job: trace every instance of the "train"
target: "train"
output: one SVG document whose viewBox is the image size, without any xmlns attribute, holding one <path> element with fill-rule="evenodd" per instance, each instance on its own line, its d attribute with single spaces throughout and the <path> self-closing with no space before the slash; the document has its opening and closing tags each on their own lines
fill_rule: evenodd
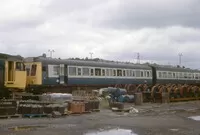
<svg viewBox="0 0 200 135">
<path fill-rule="evenodd" d="M 125 62 L 116 62 L 99 60 L 63 59 L 59 59 L 42 56 L 25 58 L 21 58 L 9 60 L 9 59 L 18 57 L 8 56 L 5 58 L 0 61 L 1 85 L 7 88 L 12 91 L 18 90 L 39 94 L 46 92 L 71 92 L 75 89 L 96 89 L 104 87 L 114 86 L 119 85 L 128 85 L 126 84 L 136 85 L 145 84 L 149 86 L 153 86 L 157 84 L 185 84 L 199 86 L 200 82 L 200 70 L 191 69 L 177 66 L 166 66 L 154 64 L 136 64 Z"/>
<path fill-rule="evenodd" d="M 27 76 L 25 68 L 25 63 L 24 65 L 23 59 L 21 56 L 17 56 L 6 54 L 0 53 L 0 98 L 3 97 L 7 97 L 9 94 L 9 92 L 13 92 L 24 91 L 26 87 L 26 80 Z"/>
<path fill-rule="evenodd" d="M 57 59 L 42 57 L 36 57 L 26 61 L 26 69 L 28 72 L 28 78 L 30 86 L 78 86 L 83 87 L 83 86 L 87 87 L 94 86 L 101 88 L 107 86 L 112 86 L 118 84 L 136 84 L 134 85 L 142 84 L 146 84 L 152 86 L 156 84 L 179 84 L 200 85 L 200 71 L 192 69 L 180 67 L 166 66 L 159 65 L 155 64 L 138 64 L 117 62 L 103 61 L 82 60 L 70 59 Z"/>
</svg>

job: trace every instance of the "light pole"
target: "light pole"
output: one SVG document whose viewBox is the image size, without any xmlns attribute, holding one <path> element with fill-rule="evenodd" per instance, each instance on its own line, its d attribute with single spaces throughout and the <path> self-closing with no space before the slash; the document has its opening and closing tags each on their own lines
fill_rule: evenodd
<svg viewBox="0 0 200 135">
<path fill-rule="evenodd" d="M 92 52 L 88 53 L 90 54 L 92 60 L 92 58 L 93 53 Z"/>
<path fill-rule="evenodd" d="M 49 53 L 50 51 L 50 57 L 52 58 L 53 51 L 54 52 L 56 51 L 53 50 L 48 50 Z"/>
<path fill-rule="evenodd" d="M 181 53 L 178 54 L 179 58 L 179 66 L 181 66 L 181 61 L 182 63 L 181 59 L 182 61 L 181 57 L 184 55 Z"/>
</svg>

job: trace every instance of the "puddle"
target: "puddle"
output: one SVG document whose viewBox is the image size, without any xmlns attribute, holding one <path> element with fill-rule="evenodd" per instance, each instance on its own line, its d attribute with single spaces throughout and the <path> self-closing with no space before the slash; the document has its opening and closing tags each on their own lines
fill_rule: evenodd
<svg viewBox="0 0 200 135">
<path fill-rule="evenodd" d="M 17 131 L 21 131 L 34 130 L 40 128 L 44 128 L 47 126 L 18 126 L 14 127 L 8 128 L 10 130 Z"/>
<path fill-rule="evenodd" d="M 180 131 L 179 130 L 179 129 L 169 129 L 174 132 Z"/>
<path fill-rule="evenodd" d="M 200 121 L 200 116 L 193 116 L 188 118 L 198 121 Z"/>
<path fill-rule="evenodd" d="M 131 130 L 123 129 L 110 129 L 112 130 L 100 131 L 92 132 L 84 134 L 85 135 L 137 135 L 137 134 L 132 132 Z"/>
</svg>

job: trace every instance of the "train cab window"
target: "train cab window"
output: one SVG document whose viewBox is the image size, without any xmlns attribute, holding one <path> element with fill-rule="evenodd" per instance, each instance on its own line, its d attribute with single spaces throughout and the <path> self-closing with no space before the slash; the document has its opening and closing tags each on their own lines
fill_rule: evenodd
<svg viewBox="0 0 200 135">
<path fill-rule="evenodd" d="M 24 71 L 24 64 L 21 62 L 16 62 L 16 70 L 20 71 Z"/>
<path fill-rule="evenodd" d="M 102 69 L 102 76 L 105 76 L 105 69 Z"/>
<path fill-rule="evenodd" d="M 82 74 L 82 68 L 78 68 L 77 71 L 78 69 L 77 74 L 79 76 L 83 75 Z"/>
<path fill-rule="evenodd" d="M 99 68 L 95 68 L 95 76 L 101 76 L 101 69 Z"/>
<path fill-rule="evenodd" d="M 69 75 L 74 76 L 76 76 L 76 67 L 69 67 Z"/>
<path fill-rule="evenodd" d="M 35 64 L 34 63 L 31 67 L 31 76 L 36 76 L 37 65 Z"/>
<path fill-rule="evenodd" d="M 94 69 L 90 69 L 90 76 L 93 76 L 94 74 Z"/>
<path fill-rule="evenodd" d="M 83 76 L 89 76 L 89 68 L 83 68 Z"/>
</svg>

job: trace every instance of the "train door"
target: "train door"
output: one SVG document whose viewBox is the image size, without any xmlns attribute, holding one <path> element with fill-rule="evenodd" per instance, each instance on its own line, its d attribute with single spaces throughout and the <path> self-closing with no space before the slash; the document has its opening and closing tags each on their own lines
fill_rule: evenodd
<svg viewBox="0 0 200 135">
<path fill-rule="evenodd" d="M 65 71 L 64 73 L 65 69 L 65 65 L 64 64 L 60 64 L 60 73 L 59 78 L 60 76 L 59 80 L 60 78 L 60 84 L 64 84 L 65 82 Z"/>
<path fill-rule="evenodd" d="M 0 87 L 3 87 L 4 85 L 4 70 L 3 66 L 0 65 Z"/>
<path fill-rule="evenodd" d="M 6 81 L 10 82 L 13 82 L 14 80 L 14 70 L 15 72 L 14 67 L 14 62 L 12 61 L 8 61 L 8 69 L 7 67 L 8 71 L 8 75 L 7 73 L 8 80 Z"/>
<path fill-rule="evenodd" d="M 64 80 L 65 84 L 68 84 L 68 66 L 66 64 L 64 67 Z"/>
<path fill-rule="evenodd" d="M 152 83 L 154 86 L 157 82 L 157 77 L 156 68 L 152 66 Z"/>
</svg>

